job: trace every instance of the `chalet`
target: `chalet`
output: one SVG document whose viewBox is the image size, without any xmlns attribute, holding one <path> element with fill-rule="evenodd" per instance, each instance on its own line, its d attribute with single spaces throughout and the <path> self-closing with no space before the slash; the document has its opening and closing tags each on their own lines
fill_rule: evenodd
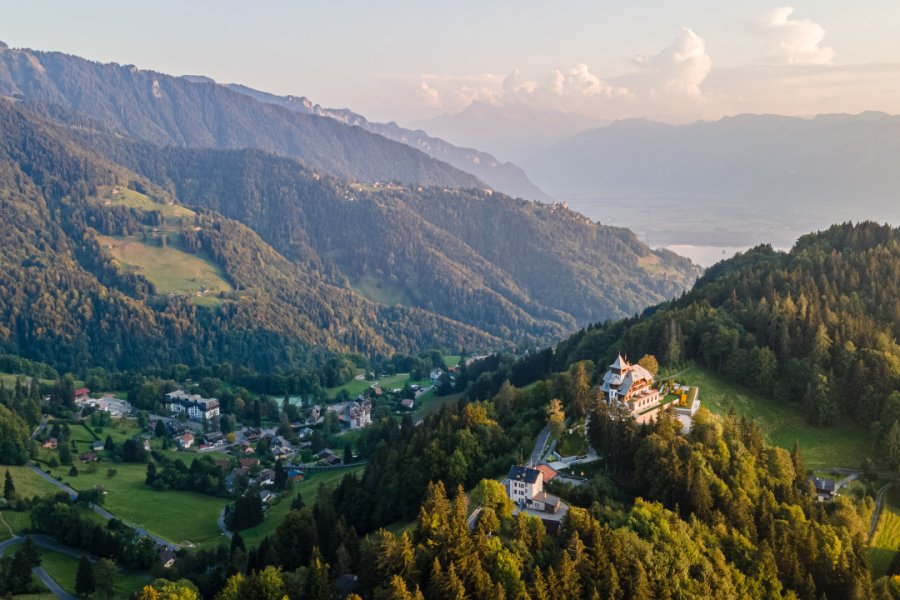
<svg viewBox="0 0 900 600">
<path fill-rule="evenodd" d="M 92 444 L 92 450 L 95 452 L 99 452 L 103 450 L 104 448 L 104 442 L 99 440 L 95 440 Z"/>
<path fill-rule="evenodd" d="M 158 557 L 160 562 L 164 568 L 169 568 L 173 566 L 175 562 L 176 557 L 175 552 L 172 548 L 163 545 L 159 545 L 157 551 Z"/>
<path fill-rule="evenodd" d="M 75 402 L 82 402 L 88 399 L 90 392 L 89 388 L 83 387 L 75 390 L 74 391 Z"/>
<path fill-rule="evenodd" d="M 608 370 L 604 377 L 600 388 L 607 402 L 617 402 L 625 406 L 638 423 L 647 423 L 654 419 L 661 408 L 659 390 L 652 386 L 654 377 L 647 369 L 640 365 L 630 363 L 619 355 L 614 363 L 610 365 Z"/>
<path fill-rule="evenodd" d="M 202 452 L 211 450 L 215 447 L 211 444 L 205 443 L 198 445 L 197 449 Z"/>
<path fill-rule="evenodd" d="M 814 485 L 818 501 L 830 501 L 835 497 L 839 488 L 838 484 L 839 483 L 832 479 L 819 477 L 810 477 L 808 480 Z"/>
<path fill-rule="evenodd" d="M 176 415 L 180 413 L 186 413 L 190 419 L 196 421 L 211 420 L 219 415 L 219 401 L 215 398 L 204 398 L 197 394 L 189 394 L 181 389 L 165 394 L 165 406 L 167 411 L 171 414 Z"/>
<path fill-rule="evenodd" d="M 546 493 L 543 489 L 544 482 L 542 471 L 529 467 L 514 465 L 509 471 L 506 482 L 508 497 L 520 508 L 553 514 L 558 512 L 562 506 L 565 506 L 559 498 Z"/>
<path fill-rule="evenodd" d="M 54 437 L 50 437 L 45 440 L 42 445 L 43 448 L 54 450 L 57 449 L 58 444 L 58 440 Z"/>
<path fill-rule="evenodd" d="M 79 460 L 85 463 L 92 462 L 96 462 L 98 459 L 97 454 L 93 452 L 87 452 L 79 455 Z"/>
<path fill-rule="evenodd" d="M 259 474 L 256 479 L 256 484 L 260 486 L 268 486 L 274 484 L 275 472 L 271 469 L 263 469 Z"/>
<path fill-rule="evenodd" d="M 261 435 L 261 430 L 252 428 L 244 431 L 244 439 L 249 442 L 256 441 L 260 439 Z"/>
<path fill-rule="evenodd" d="M 267 490 L 262 490 L 259 495 L 261 500 L 263 504 L 267 504 L 273 501 L 276 496 L 272 492 Z"/>
<path fill-rule="evenodd" d="M 259 460 L 255 458 L 240 458 L 240 466 L 242 467 L 251 468 L 260 464 Z"/>
<path fill-rule="evenodd" d="M 408 410 L 412 410 L 414 406 L 414 400 L 412 399 L 407 398 L 402 400 L 401 404 L 404 409 Z"/>
<path fill-rule="evenodd" d="M 436 381 L 440 379 L 444 372 L 441 368 L 436 368 L 431 370 L 429 377 L 431 381 Z"/>
<path fill-rule="evenodd" d="M 193 445 L 195 438 L 193 434 L 189 433 L 185 433 L 177 438 L 178 445 L 183 449 L 188 449 Z"/>
<path fill-rule="evenodd" d="M 303 481 L 304 477 L 305 477 L 303 471 L 298 469 L 291 469 L 287 471 L 287 475 L 288 479 L 297 482 Z"/>
</svg>

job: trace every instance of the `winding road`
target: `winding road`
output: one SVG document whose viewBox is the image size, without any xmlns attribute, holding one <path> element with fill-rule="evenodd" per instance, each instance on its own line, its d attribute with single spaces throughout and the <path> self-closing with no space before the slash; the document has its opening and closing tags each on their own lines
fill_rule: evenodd
<svg viewBox="0 0 900 600">
<path fill-rule="evenodd" d="M 32 572 L 47 586 L 56 597 L 65 600 L 78 600 L 76 596 L 71 595 L 62 588 L 41 566 L 34 568 Z M 80 557 L 80 554 L 69 548 L 60 544 L 51 538 L 39 535 L 32 535 L 32 540 L 36 545 L 50 549 L 59 552 Z M 24 537 L 17 535 L 0 543 L 0 555 L 7 547 L 24 542 Z"/>
</svg>

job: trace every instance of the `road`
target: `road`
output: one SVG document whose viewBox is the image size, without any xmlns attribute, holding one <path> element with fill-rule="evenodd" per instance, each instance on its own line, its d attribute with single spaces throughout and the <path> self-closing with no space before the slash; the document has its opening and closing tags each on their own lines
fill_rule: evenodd
<svg viewBox="0 0 900 600">
<path fill-rule="evenodd" d="M 72 500 L 77 499 L 78 493 L 76 490 L 64 484 L 48 474 L 33 464 L 27 465 L 35 472 L 43 478 L 68 494 Z M 166 546 L 175 547 L 179 546 L 157 535 L 138 527 L 136 528 L 139 535 L 146 536 L 155 542 Z M 107 520 L 118 519 L 117 517 L 101 506 L 97 505 L 91 505 L 91 509 L 96 513 Z M 120 519 L 119 520 L 127 524 L 127 521 Z"/>
<path fill-rule="evenodd" d="M 543 455 L 544 450 L 551 432 L 549 426 L 545 426 L 537 436 L 534 449 L 529 459 L 529 464 L 536 465 L 540 463 Z"/>
<path fill-rule="evenodd" d="M 48 421 L 48 415 L 42 415 L 41 421 L 34 431 L 30 436 L 32 440 L 36 439 L 40 434 L 46 426 Z"/>
<path fill-rule="evenodd" d="M 224 506 L 217 517 L 217 523 L 220 529 L 223 533 L 229 540 L 233 538 L 233 533 L 228 529 L 225 523 L 225 512 L 226 508 Z"/>
<path fill-rule="evenodd" d="M 887 483 L 879 489 L 876 498 L 875 508 L 872 516 L 868 538 L 869 542 L 871 542 L 874 536 L 883 507 L 884 503 L 884 499 L 887 492 L 892 485 L 892 483 Z"/>
<path fill-rule="evenodd" d="M 478 517 L 482 513 L 483 507 L 479 507 L 474 510 L 472 514 L 468 517 L 467 522 L 468 528 L 471 532 L 474 530 Z"/>
<path fill-rule="evenodd" d="M 67 592 L 54 580 L 50 576 L 42 567 L 34 567 L 33 572 L 51 591 L 56 597 L 65 600 L 79 600 Z M 31 536 L 34 543 L 39 546 L 47 547 L 52 550 L 61 551 L 71 555 L 74 551 L 71 549 L 61 545 L 51 538 L 43 539 L 38 538 L 46 538 L 46 536 Z M 20 536 L 15 536 L 0 543 L 0 554 L 4 551 L 6 547 L 21 543 L 25 540 Z M 53 542 L 52 546 L 45 544 L 48 540 Z M 80 554 L 75 554 L 80 558 Z"/>
</svg>

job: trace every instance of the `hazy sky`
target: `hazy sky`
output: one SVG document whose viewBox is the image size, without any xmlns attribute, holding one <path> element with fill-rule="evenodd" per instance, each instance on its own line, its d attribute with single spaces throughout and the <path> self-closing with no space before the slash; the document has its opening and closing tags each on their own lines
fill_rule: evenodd
<svg viewBox="0 0 900 600">
<path fill-rule="evenodd" d="M 798 114 L 875 109 L 900 114 L 900 4 L 895 0 L 793 2 L 790 6 L 735 0 L 714 3 L 688 0 L 646 2 L 598 1 L 401 1 L 299 0 L 280 2 L 193 1 L 99 2 L 0 0 L 0 39 L 11 46 L 60 51 L 175 74 L 205 74 L 221 82 L 238 82 L 276 93 L 304 95 L 326 106 L 349 107 L 375 119 L 407 122 L 464 108 L 472 100 L 559 110 L 604 119 L 637 116 L 677 121 L 747 112 Z"/>
</svg>

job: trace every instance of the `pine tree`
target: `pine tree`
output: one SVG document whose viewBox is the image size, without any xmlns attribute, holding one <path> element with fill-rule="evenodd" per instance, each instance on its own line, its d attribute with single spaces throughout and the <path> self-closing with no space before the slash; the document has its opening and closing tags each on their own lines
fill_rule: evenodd
<svg viewBox="0 0 900 600">
<path fill-rule="evenodd" d="M 7 501 L 11 502 L 15 499 L 16 495 L 16 491 L 14 483 L 9 469 L 7 469 L 5 474 L 5 478 L 3 496 Z"/>
<path fill-rule="evenodd" d="M 572 405 L 572 415 L 576 420 L 586 415 L 589 407 L 590 399 L 590 379 L 585 365 L 585 361 L 580 361 L 576 366 L 573 384 L 574 390 L 574 397 Z"/>
<path fill-rule="evenodd" d="M 118 567 L 115 562 L 107 558 L 103 558 L 98 561 L 94 567 L 95 582 L 96 592 L 100 593 L 103 597 L 109 600 L 114 596 L 115 590 L 114 590 L 116 579 L 118 576 Z"/>
<path fill-rule="evenodd" d="M 93 565 L 86 555 L 82 555 L 77 569 L 75 590 L 78 596 L 85 597 L 93 593 L 96 587 L 95 576 Z"/>
<path fill-rule="evenodd" d="M 145 481 L 145 485 L 153 485 L 156 480 L 157 476 L 157 470 L 154 463 L 150 462 L 147 466 L 147 471 Z"/>
</svg>

